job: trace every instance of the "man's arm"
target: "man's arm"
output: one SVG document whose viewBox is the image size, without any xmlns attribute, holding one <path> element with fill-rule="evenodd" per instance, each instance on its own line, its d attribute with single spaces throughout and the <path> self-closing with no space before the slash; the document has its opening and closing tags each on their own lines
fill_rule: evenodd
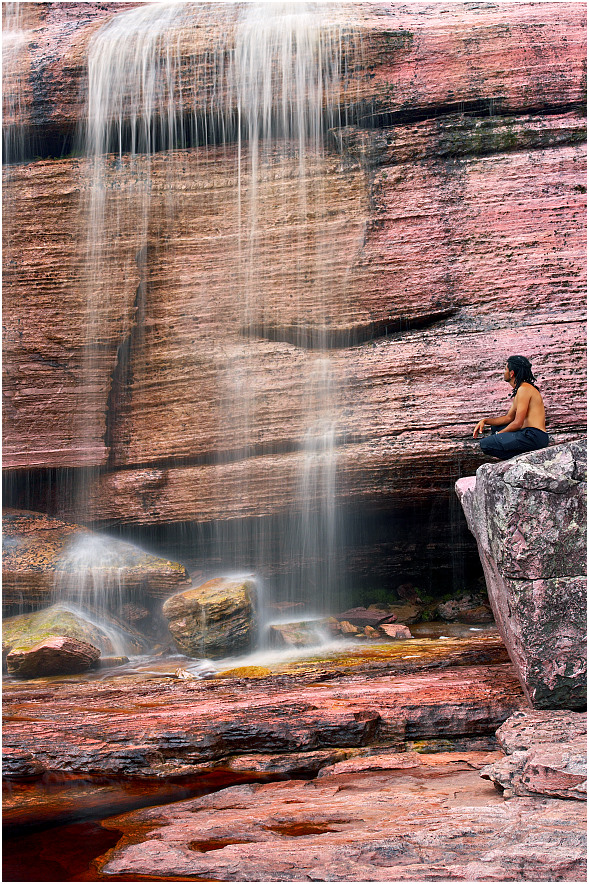
<svg viewBox="0 0 589 884">
<path fill-rule="evenodd" d="M 472 437 L 476 438 L 483 433 L 485 425 L 490 426 L 501 426 L 506 424 L 511 425 L 516 417 L 517 416 L 516 401 L 514 401 L 508 413 L 502 416 L 486 418 L 480 420 L 475 427 Z M 505 432 L 503 430 L 498 432 Z"/>
</svg>

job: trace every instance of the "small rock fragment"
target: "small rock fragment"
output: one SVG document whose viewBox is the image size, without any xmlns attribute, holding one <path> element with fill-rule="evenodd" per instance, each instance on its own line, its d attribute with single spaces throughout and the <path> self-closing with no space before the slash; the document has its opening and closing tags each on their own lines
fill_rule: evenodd
<svg viewBox="0 0 589 884">
<path fill-rule="evenodd" d="M 404 640 L 413 638 L 413 637 L 408 627 L 401 624 L 380 624 L 379 630 L 390 638 L 398 640 Z"/>
</svg>

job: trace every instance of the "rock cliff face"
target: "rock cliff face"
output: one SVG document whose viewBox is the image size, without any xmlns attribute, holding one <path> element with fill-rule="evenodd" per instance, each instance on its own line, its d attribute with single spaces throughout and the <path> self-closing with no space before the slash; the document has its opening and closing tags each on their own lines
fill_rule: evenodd
<svg viewBox="0 0 589 884">
<path fill-rule="evenodd" d="M 579 441 L 523 455 L 501 464 L 485 464 L 478 469 L 476 477 L 459 480 L 456 487 L 470 528 L 477 540 L 493 611 L 527 696 L 535 707 L 573 709 L 586 707 L 586 562 L 587 550 L 586 527 L 586 441 Z"/>
<path fill-rule="evenodd" d="M 86 235 L 81 225 L 91 180 L 89 159 L 59 154 L 69 150 L 82 109 L 86 48 L 93 32 L 129 4 L 22 4 L 23 15 L 5 70 L 5 137 L 22 161 L 4 168 L 4 464 L 13 503 L 78 518 L 65 494 L 81 465 L 101 468 L 88 484 L 86 518 L 93 522 L 146 526 L 283 516 L 293 507 L 305 455 L 300 446 L 309 418 L 305 397 L 323 363 L 318 341 L 328 347 L 337 440 L 337 502 L 400 526 L 379 559 L 402 572 L 412 529 L 429 524 L 420 559 L 452 569 L 447 550 L 453 480 L 481 463 L 478 447 L 468 440 L 479 413 L 502 409 L 501 366 L 510 352 L 526 352 L 540 379 L 554 439 L 563 442 L 584 425 L 585 183 L 584 116 L 585 9 L 583 4 L 420 5 L 356 4 L 350 13 L 363 37 L 363 65 L 343 98 L 353 124 L 332 129 L 328 152 L 306 162 L 314 187 L 304 211 L 297 202 L 295 165 L 276 159 L 259 194 L 261 224 L 254 268 L 262 295 L 244 336 L 241 293 L 242 249 L 237 237 L 237 147 L 233 144 L 186 147 L 150 157 L 151 198 L 146 237 L 139 236 L 134 187 L 121 194 L 118 165 L 140 181 L 148 159 L 113 158 L 107 167 L 102 265 L 111 297 L 97 305 L 100 331 L 88 373 L 87 328 L 93 324 L 84 286 Z M 378 539 L 372 535 L 355 554 L 357 572 L 369 571 Z M 248 367 L 246 401 L 235 395 L 231 372 L 237 361 Z M 319 306 L 311 299 L 308 278 L 324 292 Z M 455 549 L 465 543 L 455 522 Z"/>
</svg>

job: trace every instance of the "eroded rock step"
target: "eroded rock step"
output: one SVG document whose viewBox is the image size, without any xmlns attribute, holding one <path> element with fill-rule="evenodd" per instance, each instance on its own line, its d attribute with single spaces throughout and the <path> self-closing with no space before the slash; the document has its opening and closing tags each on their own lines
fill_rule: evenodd
<svg viewBox="0 0 589 884">
<path fill-rule="evenodd" d="M 102 799 L 112 802 L 114 781 L 140 782 L 145 790 L 170 780 L 210 788 L 239 782 L 280 777 L 314 777 L 324 767 L 355 756 L 416 748 L 419 741 L 434 742 L 426 748 L 490 748 L 496 728 L 526 702 L 497 633 L 489 631 L 468 637 L 443 640 L 414 639 L 410 641 L 351 648 L 319 658 L 276 664 L 274 668 L 245 666 L 219 672 L 215 678 L 182 680 L 169 673 L 138 674 L 98 681 L 73 681 L 66 678 L 6 683 L 4 701 L 4 774 L 13 785 L 5 801 L 5 820 L 22 823 L 53 814 L 59 818 L 78 810 L 71 786 L 72 778 L 85 779 L 97 807 Z M 18 796 L 18 783 L 46 777 L 54 781 L 52 800 L 45 800 L 42 783 L 28 803 Z M 64 781 L 61 800 L 55 779 Z"/>
</svg>

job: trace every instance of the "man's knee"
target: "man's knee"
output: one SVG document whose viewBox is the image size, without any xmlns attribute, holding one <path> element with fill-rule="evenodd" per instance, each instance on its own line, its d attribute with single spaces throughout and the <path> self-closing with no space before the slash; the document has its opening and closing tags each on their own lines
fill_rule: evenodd
<svg viewBox="0 0 589 884">
<path fill-rule="evenodd" d="M 480 440 L 480 449 L 487 455 L 497 457 L 502 457 L 504 453 L 504 449 L 500 441 L 495 434 L 484 437 Z"/>
</svg>

